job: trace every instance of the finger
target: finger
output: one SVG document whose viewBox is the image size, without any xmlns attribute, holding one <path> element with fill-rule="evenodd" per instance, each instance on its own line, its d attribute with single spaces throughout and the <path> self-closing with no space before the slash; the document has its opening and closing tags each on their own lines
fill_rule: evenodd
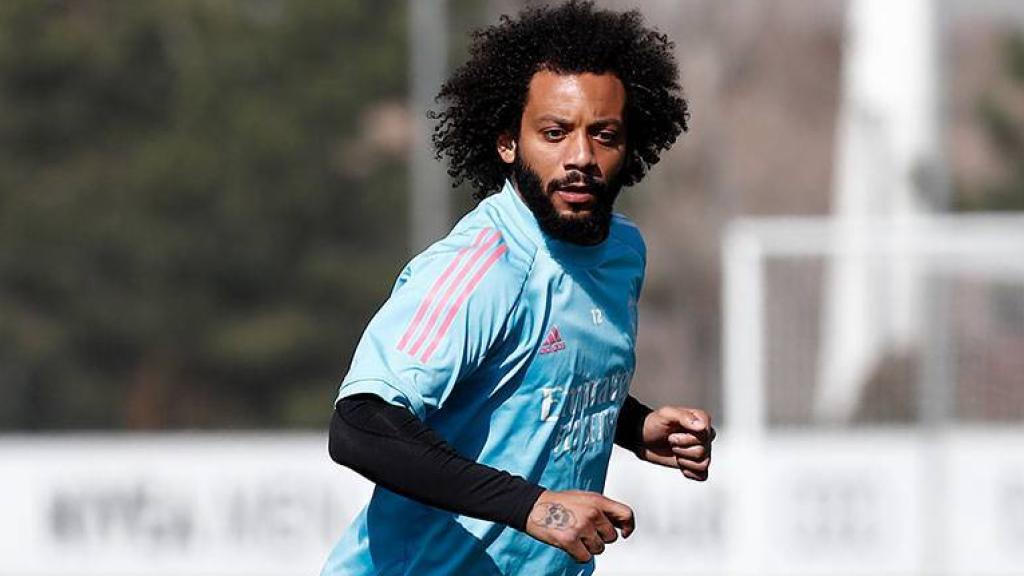
<svg viewBox="0 0 1024 576">
<path fill-rule="evenodd" d="M 697 473 L 705 473 L 708 471 L 710 464 L 710 457 L 699 461 L 693 461 L 680 458 L 677 458 L 677 464 L 680 469 L 688 470 Z"/>
<path fill-rule="evenodd" d="M 602 514 L 602 520 L 595 522 L 594 527 L 599 537 L 606 543 L 614 543 L 618 538 L 618 534 L 614 526 Z"/>
<path fill-rule="evenodd" d="M 596 556 L 602 553 L 605 549 L 605 542 L 595 533 L 587 536 L 581 536 L 580 540 L 591 554 Z"/>
<path fill-rule="evenodd" d="M 710 451 L 703 445 L 697 445 L 684 448 L 678 447 L 673 447 L 672 451 L 674 455 L 680 458 L 692 461 L 702 461 L 710 455 Z"/>
<path fill-rule="evenodd" d="M 628 538 L 635 528 L 635 518 L 632 509 L 626 505 L 607 498 L 602 497 L 600 503 L 600 507 L 610 522 L 621 530 L 623 538 Z"/>
<path fill-rule="evenodd" d="M 685 477 L 694 480 L 704 482 L 709 476 L 710 456 L 701 462 L 693 462 L 677 458 L 677 466 L 681 471 Z"/>
<path fill-rule="evenodd" d="M 669 443 L 675 447 L 688 447 L 701 445 L 705 443 L 701 438 L 694 434 L 690 433 L 673 433 L 668 436 Z"/>
<path fill-rule="evenodd" d="M 715 428 L 711 426 L 710 431 L 709 438 L 709 442 L 714 441 L 717 436 L 717 432 Z"/>
<path fill-rule="evenodd" d="M 575 560 L 580 563 L 587 563 L 592 559 L 592 555 L 584 544 L 580 539 L 573 539 L 564 545 L 563 549 Z"/>
<path fill-rule="evenodd" d="M 684 469 L 682 471 L 683 476 L 689 479 L 697 481 L 702 482 L 706 481 L 708 477 L 708 472 L 696 472 Z"/>
</svg>

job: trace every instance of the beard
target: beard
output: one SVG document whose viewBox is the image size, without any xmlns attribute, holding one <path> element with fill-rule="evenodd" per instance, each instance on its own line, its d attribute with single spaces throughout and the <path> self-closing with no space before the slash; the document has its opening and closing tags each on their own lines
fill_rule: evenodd
<svg viewBox="0 0 1024 576">
<path fill-rule="evenodd" d="M 615 181 L 605 182 L 581 172 L 570 172 L 565 178 L 551 181 L 545 192 L 541 179 L 531 167 L 521 160 L 521 156 L 517 155 L 512 167 L 514 181 L 525 203 L 534 215 L 542 231 L 559 240 L 582 245 L 594 245 L 604 241 L 607 237 L 610 229 L 614 202 L 621 188 L 621 184 Z M 595 198 L 595 203 L 589 213 L 563 215 L 558 213 L 551 198 L 557 188 L 579 183 L 586 185 Z"/>
</svg>

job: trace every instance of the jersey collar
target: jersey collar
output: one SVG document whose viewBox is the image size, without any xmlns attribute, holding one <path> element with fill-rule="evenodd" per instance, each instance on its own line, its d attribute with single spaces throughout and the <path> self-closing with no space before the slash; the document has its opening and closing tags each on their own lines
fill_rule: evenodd
<svg viewBox="0 0 1024 576">
<path fill-rule="evenodd" d="M 540 248 L 544 249 L 563 265 L 589 265 L 601 259 L 610 243 L 607 238 L 601 243 L 590 246 L 581 245 L 556 239 L 543 232 L 531 210 L 522 199 L 510 181 L 506 180 L 502 190 L 499 194 L 498 200 L 509 209 L 531 238 Z"/>
</svg>

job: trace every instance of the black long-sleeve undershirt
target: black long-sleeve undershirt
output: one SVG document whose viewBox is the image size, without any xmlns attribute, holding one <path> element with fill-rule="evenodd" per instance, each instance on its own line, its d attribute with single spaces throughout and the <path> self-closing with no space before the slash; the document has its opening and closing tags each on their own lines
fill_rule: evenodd
<svg viewBox="0 0 1024 576">
<path fill-rule="evenodd" d="M 331 424 L 329 450 L 333 460 L 356 471 L 382 487 L 425 504 L 459 514 L 497 522 L 523 530 L 530 511 L 544 489 L 521 478 L 462 457 L 434 431 L 407 409 L 393 405 L 374 395 L 361 394 L 339 400 Z"/>
<path fill-rule="evenodd" d="M 473 461 L 460 455 L 432 429 L 407 409 L 393 405 L 372 394 L 359 394 L 339 400 L 330 425 L 329 452 L 335 462 L 350 468 L 384 488 L 428 505 L 459 514 L 496 522 L 524 531 L 531 508 L 545 489 L 522 478 Z M 616 429 L 615 442 L 637 453 L 643 421 L 650 409 L 629 396 L 623 406 Z"/>
</svg>

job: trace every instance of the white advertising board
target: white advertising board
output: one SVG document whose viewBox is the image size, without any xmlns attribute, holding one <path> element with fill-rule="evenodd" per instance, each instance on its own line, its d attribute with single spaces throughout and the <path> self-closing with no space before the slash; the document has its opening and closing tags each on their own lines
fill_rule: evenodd
<svg viewBox="0 0 1024 576">
<path fill-rule="evenodd" d="M 809 575 L 1024 574 L 1024 431 L 967 429 L 938 435 L 899 430 L 815 434 L 796 431 L 769 435 L 758 450 L 757 467 L 742 460 L 751 454 L 723 431 L 716 446 L 711 480 L 705 484 L 687 481 L 676 471 L 646 465 L 617 449 L 605 493 L 633 507 L 638 520 L 635 536 L 612 545 L 599 560 L 600 575 L 716 574 Z M 369 497 L 371 484 L 329 461 L 323 435 L 175 434 L 132 436 L 0 436 L 0 574 L 7 576 L 241 576 L 317 574 L 331 546 Z"/>
<path fill-rule="evenodd" d="M 316 575 L 332 543 L 369 497 L 371 485 L 328 461 L 324 437 L 243 435 L 218 436 L 174 435 L 166 436 L 7 438 L 0 443 L 0 574 L 11 575 L 243 575 Z"/>
</svg>

